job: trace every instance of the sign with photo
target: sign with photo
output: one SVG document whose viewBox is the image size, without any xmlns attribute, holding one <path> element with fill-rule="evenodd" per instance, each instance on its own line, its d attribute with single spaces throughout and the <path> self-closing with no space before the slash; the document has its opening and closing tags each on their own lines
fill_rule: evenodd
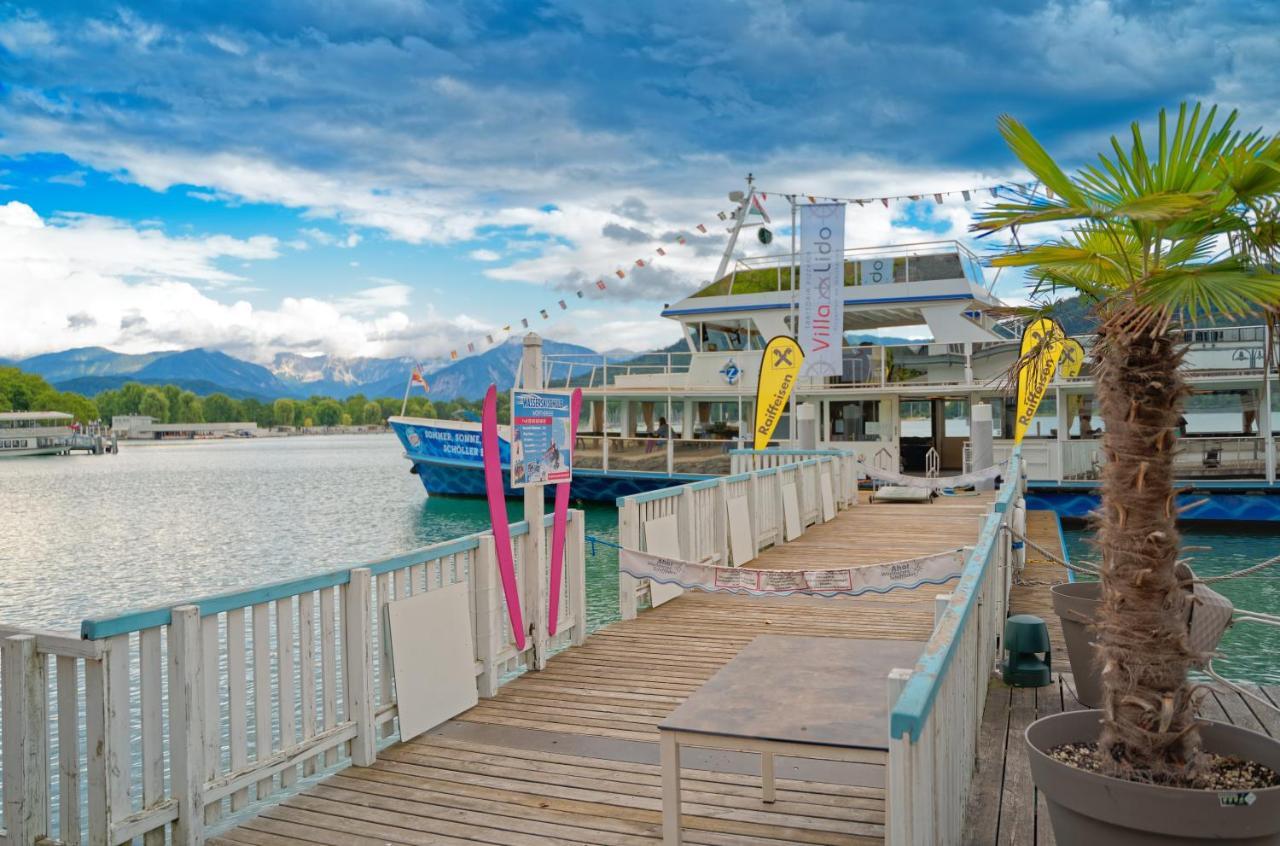
<svg viewBox="0 0 1280 846">
<path fill-rule="evenodd" d="M 519 488 L 537 484 L 553 484 L 570 481 L 572 477 L 572 431 L 571 394 L 559 392 L 512 391 L 512 421 L 510 453 L 512 487 Z"/>
</svg>

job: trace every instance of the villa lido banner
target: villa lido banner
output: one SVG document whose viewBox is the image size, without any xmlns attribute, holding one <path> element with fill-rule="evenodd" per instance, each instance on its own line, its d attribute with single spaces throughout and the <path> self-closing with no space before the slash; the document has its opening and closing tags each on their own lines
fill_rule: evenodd
<svg viewBox="0 0 1280 846">
<path fill-rule="evenodd" d="M 800 247 L 799 339 L 805 358 L 801 374 L 805 379 L 839 375 L 841 371 L 841 341 L 843 333 L 843 273 L 845 205 L 841 203 L 800 206 Z"/>
<path fill-rule="evenodd" d="M 870 593 L 884 593 L 898 589 L 913 589 L 926 584 L 941 585 L 959 577 L 964 561 L 964 550 L 958 549 L 923 557 L 884 564 L 852 566 L 838 569 L 808 570 L 772 570 L 724 567 L 678 560 L 623 547 L 619 554 L 619 569 L 632 577 L 709 592 L 723 592 L 761 596 L 807 595 L 829 597 L 840 595 L 855 596 Z"/>
</svg>

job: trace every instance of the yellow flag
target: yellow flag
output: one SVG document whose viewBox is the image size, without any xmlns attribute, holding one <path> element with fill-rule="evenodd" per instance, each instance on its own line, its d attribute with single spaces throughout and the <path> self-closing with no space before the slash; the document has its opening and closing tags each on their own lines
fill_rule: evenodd
<svg viewBox="0 0 1280 846">
<path fill-rule="evenodd" d="M 1075 338 L 1067 338 L 1064 343 L 1062 355 L 1058 367 L 1059 373 L 1062 377 L 1071 378 L 1078 376 L 1083 366 L 1085 354 L 1082 345 Z M 1082 406 L 1084 397 L 1078 394 L 1072 394 L 1067 397 L 1068 425 L 1077 416 Z"/>
<path fill-rule="evenodd" d="M 1015 444 L 1021 442 L 1052 380 L 1065 347 L 1066 337 L 1060 326 L 1054 320 L 1043 318 L 1029 324 L 1023 334 L 1020 352 L 1022 365 L 1019 371 L 1017 413 L 1015 424 Z M 1027 361 L 1029 354 L 1034 356 Z"/>
<path fill-rule="evenodd" d="M 759 373 L 755 412 L 753 448 L 759 451 L 767 446 L 781 418 L 797 379 L 804 356 L 798 342 L 789 336 L 776 336 L 769 341 L 764 350 Z"/>
</svg>

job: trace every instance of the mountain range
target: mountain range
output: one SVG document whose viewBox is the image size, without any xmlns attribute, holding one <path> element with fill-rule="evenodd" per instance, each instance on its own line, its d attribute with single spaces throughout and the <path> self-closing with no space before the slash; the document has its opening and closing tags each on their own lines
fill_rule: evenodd
<svg viewBox="0 0 1280 846">
<path fill-rule="evenodd" d="M 304 398 L 318 394 L 343 399 L 359 392 L 369 398 L 402 395 L 415 360 L 408 358 L 345 358 L 325 355 L 307 356 L 291 353 L 278 353 L 268 366 L 245 361 L 218 351 L 200 349 L 133 354 L 118 353 L 101 347 L 86 347 L 39 355 L 20 360 L 0 362 L 39 375 L 58 389 L 91 396 L 101 391 L 117 388 L 130 381 L 156 385 L 174 384 L 202 395 L 219 391 L 238 399 Z M 421 362 L 429 382 L 431 399 L 480 398 L 491 382 L 503 390 L 511 389 L 522 353 L 521 339 L 515 337 L 487 351 L 458 361 L 434 360 Z M 544 339 L 543 352 L 549 355 L 599 355 L 586 347 Z M 568 368 L 556 366 L 551 375 L 565 377 Z"/>
</svg>

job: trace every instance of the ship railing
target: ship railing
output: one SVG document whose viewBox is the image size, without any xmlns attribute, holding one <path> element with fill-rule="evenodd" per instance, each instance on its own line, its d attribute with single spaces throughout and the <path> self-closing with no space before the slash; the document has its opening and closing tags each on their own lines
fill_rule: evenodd
<svg viewBox="0 0 1280 846">
<path fill-rule="evenodd" d="M 874 284 L 861 278 L 861 262 L 879 259 L 901 260 L 900 265 L 896 260 L 890 271 L 891 282 L 913 282 L 956 277 L 947 269 L 929 267 L 929 258 L 954 254 L 958 257 L 962 275 L 976 284 L 985 284 L 981 258 L 962 243 L 954 240 L 938 240 L 876 246 L 848 248 L 844 251 L 845 263 L 853 265 L 852 279 L 846 272 L 845 285 Z M 736 281 L 737 273 L 772 269 L 776 271 L 776 290 L 789 290 L 792 283 L 790 268 L 796 258 L 790 251 L 762 256 L 740 258 L 735 263 L 731 276 Z M 795 284 L 799 284 L 797 269 Z"/>
<path fill-rule="evenodd" d="M 586 635 L 584 514 L 571 510 L 557 634 L 549 637 L 545 617 L 548 568 L 528 566 L 537 545 L 526 522 L 510 525 L 524 617 L 537 623 L 523 650 L 513 640 L 497 572 L 493 533 L 474 534 L 370 563 L 236 592 L 181 600 L 145 610 L 84 620 L 80 636 L 0 626 L 4 819 L 3 846 L 46 844 L 198 844 L 219 821 L 296 790 L 300 782 L 343 765 L 371 765 L 379 745 L 391 741 L 398 714 L 385 609 L 390 602 L 453 585 L 466 584 L 478 696 L 492 696 L 505 679 L 564 645 L 582 643 Z M 542 525 L 542 549 L 550 549 L 551 516 Z"/>
<path fill-rule="evenodd" d="M 785 542 L 785 517 L 790 491 L 794 487 L 797 521 L 802 529 L 824 519 L 823 498 L 830 495 L 833 508 L 848 507 L 857 502 L 856 456 L 840 450 L 770 450 L 766 451 L 732 450 L 731 459 L 754 469 L 619 498 L 619 542 L 623 547 L 647 551 L 650 531 L 671 531 L 670 520 L 657 529 L 656 521 L 674 517 L 674 531 L 682 559 L 724 566 L 734 565 L 729 553 L 729 503 L 745 496 L 754 552 Z M 619 572 L 619 606 L 622 619 L 632 619 L 645 600 L 652 602 L 652 585 Z"/>
<path fill-rule="evenodd" d="M 977 545 L 968 550 L 961 576 L 949 595 L 939 596 L 934 629 L 915 667 L 894 669 L 888 677 L 889 736 L 886 843 L 960 843 L 966 804 L 977 757 L 977 745 L 989 680 L 999 652 L 1012 552 L 1007 527 L 1015 503 L 1025 488 L 1018 451 L 1013 452 L 1008 479 L 983 521 Z"/>
</svg>

